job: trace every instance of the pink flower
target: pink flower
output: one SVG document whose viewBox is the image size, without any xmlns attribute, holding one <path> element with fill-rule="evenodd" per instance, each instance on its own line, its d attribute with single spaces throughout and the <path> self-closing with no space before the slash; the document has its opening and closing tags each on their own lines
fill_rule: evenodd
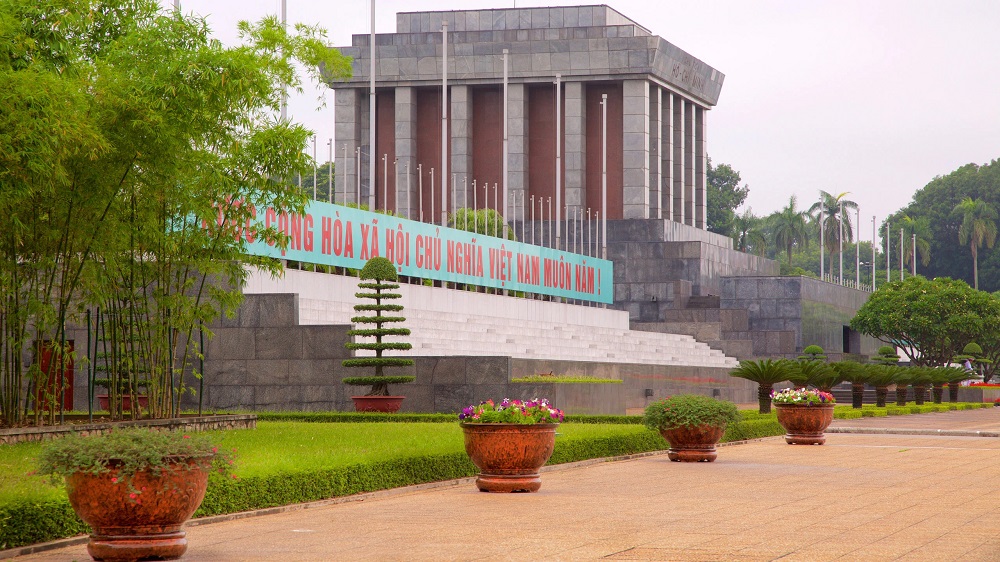
<svg viewBox="0 0 1000 562">
<path fill-rule="evenodd" d="M 116 484 L 118 482 L 118 478 L 116 477 L 112 477 L 111 480 L 112 483 Z"/>
</svg>

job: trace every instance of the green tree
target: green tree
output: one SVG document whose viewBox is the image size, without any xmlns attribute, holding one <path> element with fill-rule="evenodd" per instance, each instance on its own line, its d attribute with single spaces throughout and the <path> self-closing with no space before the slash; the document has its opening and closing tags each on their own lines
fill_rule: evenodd
<svg viewBox="0 0 1000 562">
<path fill-rule="evenodd" d="M 842 231 L 845 243 L 853 241 L 853 231 L 850 214 L 845 211 L 857 209 L 857 203 L 845 198 L 850 192 L 844 192 L 836 195 L 820 190 L 820 200 L 810 207 L 808 213 L 814 216 L 814 221 L 823 230 L 824 246 L 829 257 L 829 273 L 834 272 L 834 254 L 840 252 L 841 238 Z"/>
<path fill-rule="evenodd" d="M 970 342 L 980 340 L 985 328 L 984 319 L 1000 316 L 1000 303 L 989 294 L 972 289 L 964 281 L 941 278 L 930 280 L 918 275 L 883 285 L 873 293 L 851 321 L 851 327 L 857 331 L 898 347 L 910 360 L 912 364 L 920 366 L 945 366 Z"/>
<path fill-rule="evenodd" d="M 905 215 L 900 220 L 899 225 L 903 232 L 903 237 L 904 241 L 902 250 L 903 260 L 906 265 L 912 268 L 914 257 L 914 234 L 915 238 L 916 253 L 922 265 L 927 266 L 930 262 L 931 257 L 929 239 L 931 235 L 929 221 L 925 217 L 921 217 L 914 219 Z"/>
<path fill-rule="evenodd" d="M 317 161 L 315 174 L 316 180 L 315 198 L 314 196 L 313 185 L 314 174 L 311 168 L 300 176 L 303 193 L 307 198 L 325 202 L 332 202 L 331 191 L 331 183 L 339 201 L 343 203 L 344 199 L 342 187 L 338 186 L 338 180 L 335 163 L 327 161 L 320 164 Z M 295 179 L 298 183 L 299 176 Z"/>
<path fill-rule="evenodd" d="M 891 231 L 889 238 L 892 258 L 898 269 L 899 220 L 905 215 L 915 219 L 925 218 L 930 226 L 929 245 L 933 260 L 920 272 L 930 278 L 944 276 L 963 279 L 972 286 L 977 285 L 973 274 L 978 273 L 978 287 L 990 291 L 1000 289 L 1000 250 L 980 247 L 977 253 L 977 267 L 969 269 L 968 264 L 971 260 L 971 245 L 960 243 L 958 233 L 963 217 L 953 211 L 965 198 L 978 199 L 988 203 L 995 208 L 1000 204 L 1000 161 L 994 161 L 984 165 L 970 164 L 961 167 L 946 175 L 935 177 L 923 187 L 915 191 L 912 201 L 905 207 L 882 222 L 880 233 L 884 235 L 887 223 Z"/>
<path fill-rule="evenodd" d="M 954 207 L 954 213 L 961 217 L 961 222 L 958 232 L 959 243 L 964 244 L 968 243 L 973 257 L 973 270 L 974 288 L 979 289 L 978 268 L 978 249 L 984 244 L 991 249 L 995 242 L 997 234 L 997 213 L 991 205 L 980 199 L 974 199 L 967 197 Z"/>
<path fill-rule="evenodd" d="M 807 216 L 805 212 L 797 209 L 796 197 L 794 195 L 790 197 L 788 205 L 779 211 L 771 214 L 768 218 L 772 232 L 775 247 L 784 249 L 789 265 L 792 259 L 792 252 L 795 247 L 807 248 L 809 243 Z"/>
<path fill-rule="evenodd" d="M 741 361 L 738 367 L 730 372 L 731 376 L 747 379 L 758 384 L 759 413 L 771 413 L 771 395 L 774 385 L 796 376 L 798 372 L 791 361 L 784 359 L 760 359 Z"/>
<path fill-rule="evenodd" d="M 348 342 L 344 345 L 351 350 L 365 350 L 374 352 L 374 357 L 362 357 L 342 360 L 344 367 L 374 367 L 374 376 L 344 377 L 343 382 L 349 385 L 370 385 L 371 389 L 365 396 L 389 396 L 388 385 L 413 382 L 415 377 L 406 375 L 386 376 L 383 371 L 387 367 L 413 366 L 413 359 L 394 357 L 386 357 L 382 354 L 388 350 L 411 350 L 412 344 L 405 342 L 387 342 L 382 339 L 388 336 L 402 337 L 410 335 L 410 329 L 399 327 L 390 328 L 385 325 L 397 324 L 405 321 L 405 317 L 382 315 L 386 312 L 401 312 L 404 306 L 382 302 L 401 298 L 400 293 L 388 292 L 399 288 L 396 267 L 385 257 L 370 258 L 360 272 L 358 288 L 368 291 L 356 293 L 357 298 L 373 300 L 375 304 L 358 304 L 354 306 L 356 312 L 374 314 L 352 317 L 352 323 L 374 325 L 374 328 L 356 328 L 348 331 L 349 336 L 373 338 L 374 342 Z"/>
<path fill-rule="evenodd" d="M 97 306 L 114 317 L 124 349 L 124 369 L 150 376 L 150 415 L 167 416 L 177 412 L 182 386 L 173 378 L 193 362 L 192 330 L 238 304 L 247 263 L 278 272 L 279 261 L 245 257 L 245 228 L 257 209 L 273 206 L 281 212 L 301 209 L 304 199 L 292 185 L 273 180 L 306 168 L 305 144 L 309 133 L 303 126 L 274 120 L 285 87 L 302 88 L 298 63 L 309 79 L 333 79 L 350 75 L 350 60 L 326 46 L 322 29 L 299 25 L 289 34 L 275 17 L 238 25 L 243 44 L 226 49 L 213 39 L 204 18 L 162 8 L 156 0 L 0 0 L 0 160 L 0 209 L 11 225 L 0 237 L 0 293 L 6 313 L 0 321 L 0 413 L 8 423 L 18 423 L 27 407 L 18 407 L 24 395 L 22 359 L 33 340 L 60 350 L 68 322 L 83 322 L 83 308 Z M 284 244 L 284 237 L 273 228 L 259 228 L 252 236 L 269 243 Z M 45 386 L 36 376 L 27 382 Z"/>
<path fill-rule="evenodd" d="M 729 164 L 721 164 L 717 167 L 713 165 L 709 157 L 707 168 L 707 230 L 731 237 L 735 236 L 734 223 L 736 216 L 735 210 L 743 204 L 749 192 L 749 187 L 745 184 L 740 186 L 741 178 L 740 173 L 732 168 Z"/>
<path fill-rule="evenodd" d="M 737 216 L 734 220 L 735 237 L 734 241 L 737 250 L 742 252 L 753 253 L 763 256 L 767 248 L 767 237 L 764 227 L 764 220 L 754 215 L 751 209 L 747 208 L 742 214 Z"/>
</svg>

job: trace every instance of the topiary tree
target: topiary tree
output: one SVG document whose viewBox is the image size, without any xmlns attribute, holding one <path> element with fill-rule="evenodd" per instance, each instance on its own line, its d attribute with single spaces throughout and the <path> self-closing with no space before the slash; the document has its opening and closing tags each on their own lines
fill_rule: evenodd
<svg viewBox="0 0 1000 562">
<path fill-rule="evenodd" d="M 412 344 L 405 342 L 386 342 L 382 340 L 387 336 L 410 336 L 410 329 L 399 327 L 388 328 L 384 325 L 404 322 L 405 318 L 401 316 L 383 316 L 383 312 L 401 312 L 404 306 L 397 304 L 384 304 L 383 300 L 400 299 L 401 295 L 390 291 L 399 288 L 397 273 L 392 263 L 384 257 L 376 257 L 369 260 L 359 274 L 358 288 L 374 292 L 359 292 L 355 294 L 356 298 L 373 300 L 375 304 L 358 304 L 353 307 L 359 313 L 373 313 L 373 315 L 358 316 L 352 317 L 352 323 L 364 325 L 374 325 L 374 328 L 357 328 L 349 330 L 347 335 L 368 338 L 374 338 L 374 342 L 349 342 L 344 345 L 351 350 L 370 350 L 375 352 L 375 357 L 358 357 L 342 361 L 344 367 L 374 367 L 375 371 L 374 376 L 344 377 L 344 384 L 360 386 L 371 385 L 371 389 L 365 396 L 389 396 L 388 385 L 414 382 L 415 376 L 385 376 L 383 370 L 387 367 L 397 367 L 410 366 L 414 364 L 412 359 L 398 357 L 384 357 L 383 352 L 387 350 L 411 350 Z"/>
<path fill-rule="evenodd" d="M 824 360 L 827 358 L 822 347 L 815 345 L 808 345 L 803 350 L 803 354 L 797 358 L 802 361 L 809 361 Z"/>
<path fill-rule="evenodd" d="M 740 361 L 739 367 L 730 372 L 731 376 L 742 378 L 758 383 L 759 412 L 763 414 L 771 412 L 771 395 L 774 384 L 788 380 L 795 375 L 790 361 L 786 359 L 761 359 Z"/>
<path fill-rule="evenodd" d="M 893 366 L 898 365 L 899 359 L 894 347 L 886 345 L 879 348 L 876 355 L 872 357 L 872 360 L 879 364 Z"/>
</svg>

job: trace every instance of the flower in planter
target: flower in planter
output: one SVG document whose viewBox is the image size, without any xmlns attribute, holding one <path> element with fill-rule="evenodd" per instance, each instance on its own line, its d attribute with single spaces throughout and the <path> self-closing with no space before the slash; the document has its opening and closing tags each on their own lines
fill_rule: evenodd
<svg viewBox="0 0 1000 562">
<path fill-rule="evenodd" d="M 477 405 L 471 405 L 463 409 L 459 416 L 460 421 L 468 423 L 516 423 L 520 424 L 557 423 L 563 421 L 564 417 L 562 410 L 552 407 L 546 399 L 535 399 L 527 401 L 515 400 L 504 398 L 498 405 L 492 400 L 488 400 Z"/>
<path fill-rule="evenodd" d="M 830 393 L 817 390 L 801 388 L 797 389 L 792 388 L 779 391 L 772 392 L 771 397 L 772 401 L 776 404 L 784 404 L 805 405 L 832 404 L 836 402 L 834 396 Z"/>
</svg>

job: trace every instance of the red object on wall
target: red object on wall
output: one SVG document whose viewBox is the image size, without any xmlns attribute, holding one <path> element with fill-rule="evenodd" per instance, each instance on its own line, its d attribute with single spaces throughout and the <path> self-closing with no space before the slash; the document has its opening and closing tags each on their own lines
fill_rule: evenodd
<svg viewBox="0 0 1000 562">
<path fill-rule="evenodd" d="M 472 112 L 471 129 L 472 173 L 468 180 L 469 200 L 467 207 L 472 207 L 474 201 L 479 209 L 493 208 L 495 195 L 492 185 L 502 186 L 502 143 L 503 129 L 500 90 L 496 87 L 472 88 Z M 476 180 L 478 194 L 473 198 L 472 192 L 472 180 Z M 502 200 L 498 203 L 502 207 Z M 460 182 L 459 189 L 463 188 Z"/>
<path fill-rule="evenodd" d="M 527 133 L 528 175 L 528 198 L 535 196 L 536 206 L 536 216 L 548 217 L 548 198 L 552 198 L 553 218 L 555 214 L 556 197 L 555 184 L 555 163 L 556 159 L 555 128 L 556 114 L 555 85 L 536 85 L 528 88 L 528 129 Z M 560 202 L 565 207 L 565 160 L 562 160 L 563 168 L 560 175 Z M 565 153 L 565 115 L 560 120 L 562 127 L 562 153 Z M 543 205 L 540 212 L 537 208 L 538 202 L 541 198 Z M 561 103 L 561 108 L 564 114 L 565 103 Z"/>
<path fill-rule="evenodd" d="M 608 93 L 607 125 L 607 219 L 623 219 L 623 87 L 620 83 L 588 84 L 586 90 L 586 185 L 585 207 L 589 207 L 592 211 L 600 211 L 602 195 L 602 111 L 600 104 L 604 93 Z"/>
<path fill-rule="evenodd" d="M 441 123 L 441 88 L 417 88 L 416 93 L 417 114 L 416 123 L 416 163 L 422 165 L 423 187 L 423 222 L 439 223 L 441 211 L 441 189 L 442 177 L 447 179 L 450 206 L 450 176 L 441 172 Z M 414 171 L 414 183 L 411 187 L 414 193 L 414 208 L 418 214 L 419 197 L 417 193 L 419 182 Z M 434 194 L 433 200 L 434 217 L 430 215 L 431 205 L 431 168 L 434 168 Z M 414 219 L 418 219 L 419 215 L 415 214 Z M 449 136 L 449 151 L 451 141 Z"/>
<path fill-rule="evenodd" d="M 58 395 L 58 389 L 62 385 L 62 409 L 71 410 L 73 406 L 73 397 L 74 367 L 72 355 L 74 347 L 74 340 L 67 341 L 67 351 L 63 364 L 63 376 L 59 372 L 59 355 L 54 350 L 50 341 L 44 340 L 40 345 L 36 355 L 40 369 L 43 374 L 44 385 L 40 382 L 36 392 L 36 403 L 46 410 L 50 407 L 49 401 L 46 396 Z"/>
</svg>

